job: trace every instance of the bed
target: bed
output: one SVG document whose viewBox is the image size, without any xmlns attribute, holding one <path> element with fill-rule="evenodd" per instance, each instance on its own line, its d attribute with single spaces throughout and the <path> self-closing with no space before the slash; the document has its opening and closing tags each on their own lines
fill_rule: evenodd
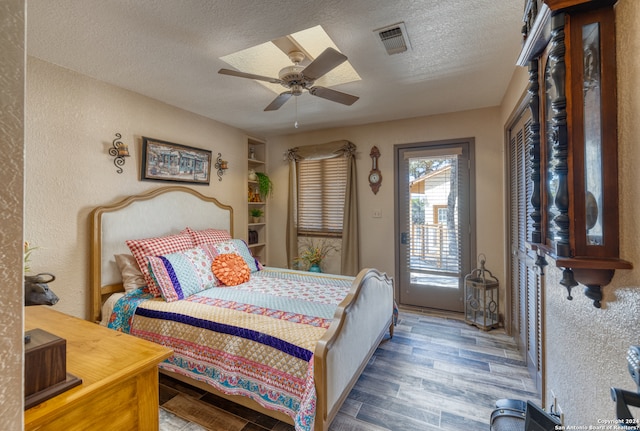
<svg viewBox="0 0 640 431">
<path fill-rule="evenodd" d="M 188 290 L 175 297 L 167 296 L 155 297 L 144 288 L 134 289 L 125 294 L 121 271 L 114 256 L 132 253 L 126 242 L 133 239 L 167 237 L 195 232 L 224 231 L 233 239 L 233 209 L 190 188 L 171 185 L 126 198 L 116 203 L 95 208 L 90 215 L 91 243 L 91 284 L 90 319 L 95 322 L 108 322 L 112 327 L 173 347 L 175 355 L 159 365 L 161 372 L 225 398 L 294 425 L 297 431 L 327 429 L 382 339 L 393 334 L 394 315 L 393 282 L 388 276 L 374 269 L 364 269 L 354 277 L 263 267 L 257 262 L 251 267 L 251 257 L 238 252 L 251 270 L 249 280 L 242 284 L 219 285 L 198 291 L 190 296 Z M 198 249 L 216 247 L 214 262 L 222 261 L 220 246 L 232 241 L 240 251 L 243 241 L 225 238 L 214 244 L 199 244 Z M 162 277 L 149 265 L 155 280 L 162 285 Z M 164 264 L 171 255 L 155 258 Z M 229 375 L 230 369 L 240 369 L 239 375 Z M 257 326 L 242 327 L 240 321 Z"/>
</svg>

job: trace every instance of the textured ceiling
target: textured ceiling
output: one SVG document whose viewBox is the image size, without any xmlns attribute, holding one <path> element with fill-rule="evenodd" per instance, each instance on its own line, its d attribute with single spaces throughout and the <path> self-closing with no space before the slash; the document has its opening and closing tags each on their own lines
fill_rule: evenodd
<svg viewBox="0 0 640 431">
<path fill-rule="evenodd" d="M 499 105 L 512 75 L 520 48 L 523 2 L 514 0 L 181 0 L 30 0 L 27 4 L 27 54 L 89 76 L 242 129 L 258 137 L 458 111 Z M 252 80 L 221 75 L 216 71 L 230 67 L 220 57 L 320 24 L 340 51 L 346 55 L 361 80 L 330 87 L 361 97 L 353 106 L 345 106 L 305 93 L 276 111 L 262 111 L 274 98 L 274 92 Z M 405 23 L 412 50 L 389 56 L 373 30 L 400 22 Z M 295 130 L 296 105 L 299 128 Z"/>
</svg>

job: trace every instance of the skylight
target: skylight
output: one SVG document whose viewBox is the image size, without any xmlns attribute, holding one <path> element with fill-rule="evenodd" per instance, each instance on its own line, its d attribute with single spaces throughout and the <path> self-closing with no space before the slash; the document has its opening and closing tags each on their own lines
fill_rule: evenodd
<svg viewBox="0 0 640 431">
<path fill-rule="evenodd" d="M 339 51 L 339 49 L 320 25 L 271 41 L 230 54 L 220 59 L 239 71 L 270 77 L 278 78 L 278 74 L 281 69 L 293 64 L 284 50 L 299 50 L 309 57 L 301 65 L 305 65 L 323 52 L 326 48 L 331 47 Z M 350 82 L 357 81 L 361 79 L 350 63 L 347 61 L 342 64 L 317 80 L 315 84 L 320 86 L 329 87 Z M 284 90 L 280 84 L 273 84 L 262 81 L 255 81 L 278 94 Z"/>
</svg>

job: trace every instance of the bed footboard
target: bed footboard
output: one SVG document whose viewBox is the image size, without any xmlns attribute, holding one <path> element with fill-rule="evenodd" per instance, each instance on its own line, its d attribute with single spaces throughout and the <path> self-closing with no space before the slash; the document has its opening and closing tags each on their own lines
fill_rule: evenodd
<svg viewBox="0 0 640 431">
<path fill-rule="evenodd" d="M 326 431 L 344 401 L 387 331 L 392 327 L 394 301 L 393 296 L 393 282 L 388 276 L 374 269 L 363 269 L 357 276 L 349 293 L 336 310 L 334 321 L 316 347 L 314 357 L 314 367 L 317 395 L 317 404 L 315 424 L 315 431 Z"/>
</svg>

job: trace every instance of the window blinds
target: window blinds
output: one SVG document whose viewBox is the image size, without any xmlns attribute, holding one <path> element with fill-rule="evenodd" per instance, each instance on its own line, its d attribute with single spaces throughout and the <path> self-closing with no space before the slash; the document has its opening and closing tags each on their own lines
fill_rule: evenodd
<svg viewBox="0 0 640 431">
<path fill-rule="evenodd" d="M 461 253 L 462 249 L 459 218 L 461 200 L 459 195 L 461 181 L 460 176 L 466 172 L 459 164 L 461 148 L 451 148 L 405 152 L 404 157 L 409 165 L 409 171 L 418 177 L 410 178 L 410 213 L 408 231 L 410 235 L 408 265 L 415 279 L 420 272 L 429 274 L 446 273 L 460 275 L 461 267 Z M 426 166 L 426 168 L 413 169 L 412 166 Z"/>
<path fill-rule="evenodd" d="M 336 157 L 331 159 L 311 160 L 302 160 L 298 162 L 298 235 L 315 234 L 338 236 L 342 234 L 346 185 L 347 165 L 348 159 L 344 157 Z"/>
</svg>

